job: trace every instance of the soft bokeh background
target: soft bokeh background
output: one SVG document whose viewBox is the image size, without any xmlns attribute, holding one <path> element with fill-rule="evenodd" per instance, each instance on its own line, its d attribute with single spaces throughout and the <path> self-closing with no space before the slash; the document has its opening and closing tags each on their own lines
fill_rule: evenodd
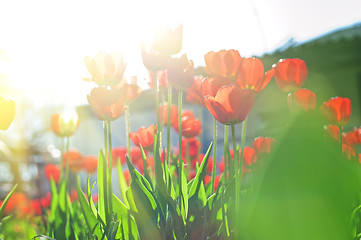
<svg viewBox="0 0 361 240">
<path fill-rule="evenodd" d="M 141 41 L 146 41 L 154 28 L 164 24 L 183 24 L 183 47 L 180 54 L 185 53 L 194 61 L 196 68 L 204 66 L 204 55 L 209 51 L 217 51 L 223 49 L 237 49 L 243 57 L 260 56 L 267 70 L 282 57 L 300 57 L 305 59 L 310 71 L 310 75 L 306 83 L 306 87 L 315 87 L 315 92 L 324 100 L 336 93 L 347 97 L 350 89 L 344 88 L 350 76 L 353 80 L 353 103 L 356 107 L 349 128 L 360 124 L 359 113 L 360 100 L 357 90 L 355 71 L 349 71 L 348 66 L 357 69 L 359 57 L 355 57 L 359 51 L 350 50 L 354 55 L 348 53 L 338 60 L 335 56 L 344 53 L 343 48 L 337 52 L 332 47 L 321 52 L 310 56 L 307 51 L 322 49 L 318 45 L 309 48 L 307 43 L 339 28 L 352 26 L 361 21 L 361 0 L 335 1 L 314 1 L 310 0 L 298 1 L 279 0 L 213 1 L 160 1 L 66 1 L 57 2 L 34 0 L 36 1 L 1 1 L 0 9 L 0 95 L 15 100 L 17 104 L 17 116 L 9 130 L 0 133 L 0 140 L 6 143 L 1 148 L 1 159 L 18 159 L 19 165 L 0 165 L 0 181 L 10 183 L 16 178 L 30 181 L 43 172 L 29 163 L 50 161 L 59 157 L 60 142 L 49 130 L 50 115 L 68 108 L 77 107 L 81 120 L 79 129 L 71 140 L 71 148 L 76 148 L 84 154 L 96 154 L 102 146 L 102 124 L 94 118 L 87 105 L 86 96 L 95 85 L 81 80 L 89 75 L 83 62 L 86 55 L 94 56 L 100 50 L 123 52 L 127 66 L 125 77 L 137 76 L 140 84 L 144 90 L 148 89 L 147 83 L 148 74 L 142 63 L 139 45 Z M 249 122 L 248 142 L 260 134 L 273 135 L 277 129 L 283 128 L 288 116 L 285 94 L 278 91 L 274 81 L 260 95 L 250 116 L 253 120 Z M 134 103 L 133 111 L 132 132 L 140 127 L 154 122 L 154 113 L 153 108 L 141 111 L 149 106 L 152 95 L 150 91 L 142 95 L 144 99 Z M 114 135 L 114 146 L 125 145 L 124 119 L 121 118 L 113 123 Z M 212 138 L 211 116 L 207 111 L 203 111 L 204 126 L 203 128 L 205 149 Z M 323 60 L 330 56 L 334 56 L 332 64 L 322 68 Z M 328 78 L 336 75 L 340 79 L 338 85 L 329 84 Z M 263 110 L 271 108 L 277 117 L 271 118 Z M 343 71 L 339 71 L 337 61 L 340 61 Z M 14 177 L 10 173 L 11 168 L 17 172 Z M 223 127 L 219 127 L 219 135 L 222 136 Z M 187 108 L 197 109 L 186 104 Z M 326 88 L 331 91 L 320 92 Z M 352 74 L 345 77 L 345 72 Z"/>
</svg>

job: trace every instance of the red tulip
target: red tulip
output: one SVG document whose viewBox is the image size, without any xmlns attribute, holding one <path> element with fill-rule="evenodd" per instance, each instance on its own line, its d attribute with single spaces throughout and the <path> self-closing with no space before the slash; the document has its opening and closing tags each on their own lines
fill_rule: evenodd
<svg viewBox="0 0 361 240">
<path fill-rule="evenodd" d="M 173 87 L 177 88 L 178 89 L 184 89 L 188 88 L 193 85 L 194 71 L 194 64 L 192 60 L 191 59 L 190 62 L 185 54 L 180 58 L 174 58 L 170 59 L 170 60 L 167 67 L 167 75 L 169 83 L 171 83 Z"/>
<path fill-rule="evenodd" d="M 321 111 L 323 114 L 331 124 L 337 125 L 339 126 L 343 126 L 348 123 L 350 117 L 352 112 L 352 107 L 350 98 L 334 97 L 336 98 L 332 98 L 326 102 L 325 101 L 321 107 Z"/>
<path fill-rule="evenodd" d="M 99 120 L 106 121 L 112 121 L 120 117 L 123 112 L 124 112 L 125 108 L 125 96 L 124 91 L 117 89 L 112 89 L 108 90 L 107 88 L 102 87 L 98 87 L 93 89 L 87 97 L 90 106 L 94 114 Z"/>
<path fill-rule="evenodd" d="M 14 119 L 15 115 L 15 102 L 11 100 L 8 100 L 8 101 L 1 97 L 0 98 L 0 130 L 7 130 Z"/>
<path fill-rule="evenodd" d="M 306 65 L 303 60 L 296 58 L 291 59 L 282 59 L 274 66 L 275 72 L 275 78 L 278 85 L 281 90 L 285 92 L 296 92 L 301 88 L 305 81 L 308 74 L 308 70 Z"/>
<path fill-rule="evenodd" d="M 61 171 L 61 167 L 58 165 L 51 164 L 47 164 L 44 168 L 45 175 L 48 180 L 50 181 L 51 177 L 53 178 L 54 182 L 58 183 L 60 178 Z"/>
<path fill-rule="evenodd" d="M 276 141 L 274 138 L 268 137 L 258 137 L 254 140 L 253 145 L 253 146 L 257 155 L 258 156 L 263 154 L 267 154 L 271 153 L 271 150 Z"/>
<path fill-rule="evenodd" d="M 92 174 L 96 172 L 97 171 L 98 163 L 98 158 L 95 156 L 86 156 L 88 157 L 84 157 L 82 161 L 83 161 L 85 170 L 88 174 Z"/>
<path fill-rule="evenodd" d="M 270 82 L 274 75 L 274 69 L 272 69 L 264 73 L 264 68 L 263 64 L 261 60 L 257 58 L 247 58 L 242 60 L 242 62 L 240 66 L 239 76 L 238 74 L 237 82 L 241 89 L 251 89 L 257 92 L 259 92 L 263 90 L 266 85 Z"/>
<path fill-rule="evenodd" d="M 299 89 L 297 92 L 291 93 L 288 94 L 288 102 L 289 108 L 292 108 L 291 103 L 292 105 L 292 95 L 293 93 L 294 98 L 294 106 L 301 108 L 305 111 L 314 110 L 316 107 L 316 94 L 311 91 L 307 89 Z"/>
<path fill-rule="evenodd" d="M 254 100 L 254 91 L 247 89 L 242 90 L 236 84 L 232 84 L 220 88 L 217 93 L 215 97 L 209 96 L 205 96 L 204 99 L 207 108 L 217 121 L 223 124 L 227 125 L 231 125 L 243 122 L 250 111 L 252 107 Z"/>
<path fill-rule="evenodd" d="M 115 85 L 120 82 L 123 77 L 126 65 L 124 61 L 122 53 L 118 52 L 107 53 L 105 52 L 99 52 L 94 58 L 87 56 L 85 59 L 85 63 L 87 68 L 89 72 L 92 76 L 92 80 L 99 85 L 106 86 L 111 86 Z"/>
<path fill-rule="evenodd" d="M 187 101 L 194 104 L 198 104 L 203 105 L 203 96 L 201 86 L 202 82 L 205 78 L 202 76 L 194 76 L 193 83 L 191 87 L 189 87 L 186 91 L 186 97 Z"/>
<path fill-rule="evenodd" d="M 196 118 L 194 114 L 191 110 L 187 110 L 183 112 L 181 117 L 182 127 L 182 136 L 189 138 L 195 137 L 199 135 L 202 131 L 202 125 L 201 121 Z M 173 125 L 174 129 L 178 132 L 178 121 L 176 121 Z"/>
<path fill-rule="evenodd" d="M 159 112 L 163 125 L 166 125 L 168 121 L 168 103 L 163 103 L 163 104 L 159 106 Z M 178 109 L 176 105 L 171 105 L 170 112 L 170 123 L 171 125 L 175 124 L 178 120 Z"/>
<path fill-rule="evenodd" d="M 141 145 L 145 150 L 153 152 L 154 139 L 154 135 L 156 128 L 156 127 L 154 124 L 148 127 L 149 128 L 142 127 L 139 129 L 138 129 L 136 133 L 132 132 L 128 135 L 136 146 L 140 146 Z"/>
<path fill-rule="evenodd" d="M 360 144 L 361 144 L 361 128 L 354 128 L 353 131 L 347 132 L 342 134 L 343 142 L 344 143 L 348 145 L 353 146 Z"/>
<path fill-rule="evenodd" d="M 237 77 L 242 59 L 238 51 L 236 50 L 222 50 L 218 52 L 211 51 L 204 56 L 206 65 L 205 69 L 206 73 L 210 75 L 215 78 L 218 77 L 222 77 L 229 78 L 229 80 L 235 80 Z"/>
</svg>

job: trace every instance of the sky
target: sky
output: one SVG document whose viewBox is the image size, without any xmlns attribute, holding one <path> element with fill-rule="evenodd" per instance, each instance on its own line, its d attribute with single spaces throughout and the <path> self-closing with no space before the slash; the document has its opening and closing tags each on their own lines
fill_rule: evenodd
<svg viewBox="0 0 361 240">
<path fill-rule="evenodd" d="M 100 51 L 121 51 L 127 63 L 125 77 L 137 76 L 140 85 L 146 88 L 147 71 L 142 63 L 139 45 L 141 41 L 146 41 L 153 29 L 160 25 L 168 24 L 172 25 L 183 24 L 183 45 L 181 53 L 186 53 L 196 66 L 204 66 L 204 55 L 210 51 L 218 51 L 222 49 L 237 49 L 242 57 L 259 56 L 283 45 L 291 38 L 301 42 L 335 29 L 361 21 L 361 0 L 336 1 L 332 0 L 306 0 L 300 1 L 278 0 L 226 0 L 222 1 L 200 0 L 166 1 L 162 0 L 106 1 L 50 1 L 46 0 L 22 1 L 0 1 L 0 83 L 5 83 L 15 90 L 10 92 L 0 88 L 0 95 L 17 100 L 22 99 L 30 99 L 34 105 L 39 107 L 51 104 L 61 104 L 72 106 L 87 104 L 86 96 L 96 84 L 85 82 L 81 78 L 89 76 L 84 63 L 85 56 L 93 56 Z M 272 66 L 264 66 L 267 71 Z"/>
</svg>

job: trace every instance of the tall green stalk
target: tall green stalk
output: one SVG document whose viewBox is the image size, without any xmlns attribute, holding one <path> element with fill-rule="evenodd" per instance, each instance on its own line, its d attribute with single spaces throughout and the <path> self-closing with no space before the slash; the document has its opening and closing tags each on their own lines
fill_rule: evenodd
<svg viewBox="0 0 361 240">
<path fill-rule="evenodd" d="M 239 172 L 238 159 L 238 155 L 236 145 L 235 126 L 233 123 L 231 126 L 232 136 L 233 148 L 234 156 L 233 163 L 234 161 L 235 175 L 234 177 L 235 181 L 235 216 L 234 218 L 236 224 L 239 212 L 239 187 L 238 176 Z M 237 240 L 238 233 L 239 232 L 236 232 L 236 238 Z M 237 231 L 237 229 L 235 230 Z"/>
<path fill-rule="evenodd" d="M 182 155 L 182 121 L 181 117 L 182 113 L 182 90 L 180 89 L 178 93 L 178 124 L 179 142 L 179 150 L 178 165 L 179 183 L 179 203 L 181 206 L 182 182 L 182 166 L 183 162 Z"/>
<path fill-rule="evenodd" d="M 240 170 L 239 177 L 239 182 L 241 186 L 243 171 L 243 158 L 245 142 L 246 134 L 246 128 L 248 116 L 247 116 L 244 121 L 243 123 L 242 130 L 241 147 L 240 157 L 240 161 L 239 172 Z"/>
<path fill-rule="evenodd" d="M 215 173 L 216 165 L 216 160 L 217 138 L 217 122 L 215 118 L 213 118 L 214 127 L 213 132 L 214 134 L 213 139 L 214 144 L 213 153 L 213 164 L 212 171 L 211 188 L 211 192 L 215 191 L 214 190 Z"/>
<path fill-rule="evenodd" d="M 111 121 L 107 121 L 108 129 L 108 145 L 109 149 L 108 158 L 108 191 L 109 209 L 109 214 L 113 215 L 112 193 L 113 195 L 112 186 L 112 148 L 111 129 Z M 130 156 L 130 153 L 129 154 Z"/>
<path fill-rule="evenodd" d="M 159 84 L 157 76 L 157 72 L 154 72 L 155 84 L 155 90 L 156 110 L 156 114 L 158 133 L 159 140 L 160 146 L 159 144 L 159 149 L 162 149 L 162 125 L 160 117 L 159 107 L 160 105 L 160 99 Z"/>
<path fill-rule="evenodd" d="M 102 176 L 107 176 L 107 167 L 109 167 L 108 148 L 108 140 L 107 135 L 108 135 L 107 131 L 108 127 L 107 121 L 104 121 L 103 123 L 104 135 L 104 153 L 103 172 Z M 104 198 L 104 202 L 105 220 L 107 224 L 107 226 L 110 222 L 109 215 L 108 213 L 109 209 L 108 203 L 109 199 L 108 188 L 106 187 L 107 188 L 103 188 L 104 194 L 103 192 Z M 107 178 L 107 182 L 108 180 L 110 178 Z M 102 187 L 104 186 L 99 186 Z"/>
<path fill-rule="evenodd" d="M 131 130 L 130 125 L 130 114 L 129 105 L 128 105 L 125 110 L 125 119 L 126 135 L 126 141 L 128 156 L 130 161 L 132 161 L 131 156 L 131 146 L 129 134 Z"/>
<path fill-rule="evenodd" d="M 167 127 L 167 153 L 166 160 L 168 164 L 170 164 L 170 160 L 171 152 L 170 154 L 171 148 L 171 143 L 170 126 L 171 111 L 172 93 L 172 88 L 170 83 L 168 86 L 168 110 Z"/>
<path fill-rule="evenodd" d="M 228 166 L 226 166 L 229 164 L 230 160 L 230 159 L 228 159 L 228 154 L 229 149 L 228 142 L 228 126 L 226 125 L 224 125 L 224 173 L 225 175 L 224 180 L 224 184 L 226 181 L 228 176 L 227 175 L 228 170 Z M 228 163 L 227 165 L 227 158 L 228 160 Z"/>
</svg>

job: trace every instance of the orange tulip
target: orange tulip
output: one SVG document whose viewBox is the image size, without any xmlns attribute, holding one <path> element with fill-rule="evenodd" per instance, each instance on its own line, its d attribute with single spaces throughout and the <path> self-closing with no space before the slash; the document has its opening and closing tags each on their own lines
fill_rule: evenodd
<svg viewBox="0 0 361 240">
<path fill-rule="evenodd" d="M 51 178 L 52 177 L 55 183 L 58 183 L 60 178 L 61 171 L 61 167 L 58 165 L 51 164 L 47 164 L 44 168 L 45 175 L 49 182 Z"/>
<path fill-rule="evenodd" d="M 0 129 L 3 130 L 7 130 L 14 119 L 15 115 L 15 102 L 11 100 L 5 100 L 4 98 L 0 97 Z"/>
<path fill-rule="evenodd" d="M 291 59 L 282 59 L 274 66 L 275 72 L 275 78 L 278 85 L 281 90 L 285 92 L 296 92 L 301 88 L 305 81 L 308 74 L 308 70 L 306 65 L 303 60 L 296 58 Z"/>
<path fill-rule="evenodd" d="M 126 65 L 124 61 L 122 53 L 118 52 L 114 52 L 108 53 L 104 52 L 100 52 L 95 55 L 94 59 L 88 55 L 85 59 L 85 64 L 89 72 L 92 76 L 92 80 L 99 85 L 104 86 L 111 86 L 115 85 L 119 83 L 123 77 Z"/>
<path fill-rule="evenodd" d="M 266 85 L 270 82 L 274 75 L 274 69 L 272 69 L 264 73 L 264 68 L 263 64 L 261 60 L 257 58 L 247 58 L 242 60 L 242 62 L 240 66 L 239 76 L 238 74 L 237 82 L 241 89 L 251 89 L 257 92 L 259 92 L 263 90 Z"/>
<path fill-rule="evenodd" d="M 217 121 L 225 125 L 231 125 L 243 122 L 250 111 L 252 107 L 254 100 L 254 91 L 247 89 L 240 89 L 235 83 L 230 85 L 224 86 L 219 89 L 215 97 L 209 95 L 204 97 L 205 104 L 207 108 Z"/>
<path fill-rule="evenodd" d="M 299 89 L 297 92 L 291 93 L 288 94 L 288 102 L 289 108 L 292 108 L 291 103 L 292 105 L 292 95 L 293 93 L 294 98 L 294 106 L 302 109 L 305 111 L 314 110 L 316 107 L 316 94 L 311 91 L 307 89 Z"/>
<path fill-rule="evenodd" d="M 124 112 L 125 108 L 125 96 L 124 91 L 117 89 L 109 89 L 102 87 L 98 87 L 93 89 L 87 97 L 90 106 L 94 114 L 99 120 L 106 121 L 112 121 L 120 117 L 123 112 Z"/>
<path fill-rule="evenodd" d="M 194 64 L 192 60 L 188 60 L 187 56 L 184 54 L 179 59 L 177 58 L 171 58 L 169 61 L 167 68 L 167 75 L 169 83 L 171 83 L 173 87 L 177 88 L 178 89 L 184 89 L 188 88 L 193 85 L 194 73 Z"/>
<path fill-rule="evenodd" d="M 77 129 L 79 125 L 79 119 L 77 115 L 75 115 L 67 117 L 66 115 L 60 114 L 53 114 L 51 117 L 51 129 L 53 133 L 60 137 L 68 137 L 74 134 Z"/>
<path fill-rule="evenodd" d="M 154 124 L 148 127 L 149 128 L 142 127 L 139 129 L 138 129 L 136 133 L 132 132 L 128 135 L 136 146 L 140 146 L 141 145 L 145 150 L 153 152 L 154 139 L 154 135 L 156 128 L 156 127 Z"/>
<path fill-rule="evenodd" d="M 218 52 L 216 52 L 212 51 L 207 53 L 204 57 L 206 65 L 205 69 L 206 73 L 215 78 L 218 77 L 223 77 L 228 78 L 231 80 L 235 80 L 237 77 L 242 59 L 238 51 L 236 50 L 222 50 Z"/>
<path fill-rule="evenodd" d="M 199 135 L 202 131 L 202 125 L 201 121 L 196 118 L 194 114 L 191 110 L 187 110 L 183 112 L 181 116 L 182 128 L 182 136 L 189 138 L 195 137 Z M 178 121 L 174 121 L 176 122 L 173 125 L 174 129 L 178 132 L 179 128 L 178 123 Z"/>
<path fill-rule="evenodd" d="M 348 123 L 350 117 L 352 112 L 352 108 L 351 101 L 349 98 L 336 97 L 330 99 L 321 106 L 321 111 L 322 113 L 328 121 L 332 124 L 340 126 L 343 126 Z"/>
</svg>

